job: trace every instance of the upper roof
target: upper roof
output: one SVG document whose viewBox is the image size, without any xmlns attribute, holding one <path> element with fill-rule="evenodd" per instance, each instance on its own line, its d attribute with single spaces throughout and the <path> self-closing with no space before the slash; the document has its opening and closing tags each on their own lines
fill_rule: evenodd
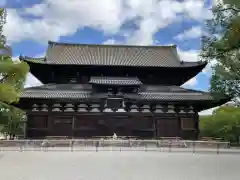
<svg viewBox="0 0 240 180">
<path fill-rule="evenodd" d="M 207 63 L 202 61 L 196 62 L 187 62 L 181 61 L 179 57 L 177 52 L 176 45 L 166 46 L 139 46 L 119 45 L 87 44 L 75 44 L 65 43 L 49 42 L 48 47 L 45 58 L 40 58 L 20 57 L 28 62 L 38 63 L 45 64 L 68 65 L 83 65 L 106 66 L 116 66 L 139 67 L 189 67 L 202 65 Z"/>
</svg>

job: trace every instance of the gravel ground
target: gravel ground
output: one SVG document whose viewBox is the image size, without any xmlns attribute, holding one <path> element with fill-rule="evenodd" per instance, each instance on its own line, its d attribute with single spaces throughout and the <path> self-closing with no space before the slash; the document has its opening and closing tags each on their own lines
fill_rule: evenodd
<svg viewBox="0 0 240 180">
<path fill-rule="evenodd" d="M 224 180 L 228 179 L 235 180 L 240 180 L 240 155 L 231 153 L 232 154 L 217 154 L 213 153 L 209 154 L 199 153 L 194 154 L 190 153 L 172 153 L 166 152 L 122 151 L 123 152 L 113 151 L 85 152 L 80 151 L 76 152 L 0 152 L 0 179 L 3 180 L 142 180 Z"/>
<path fill-rule="evenodd" d="M 3 151 L 58 151 L 69 151 L 67 152 L 74 151 L 146 151 L 169 152 L 183 152 L 194 153 L 192 152 L 201 153 L 211 153 L 216 154 L 218 153 L 223 154 L 227 153 L 227 154 L 231 153 L 232 154 L 239 154 L 240 156 L 240 149 L 235 149 L 225 148 L 227 149 L 221 148 L 220 149 L 214 148 L 202 148 L 198 147 L 194 149 L 195 148 L 182 148 L 170 147 L 172 148 L 166 147 L 158 147 L 160 148 L 152 147 L 104 147 L 98 147 L 98 148 L 91 146 L 79 146 L 77 147 L 72 147 L 74 148 L 66 147 L 50 147 L 46 148 L 42 147 L 22 147 L 24 148 L 16 147 L 0 147 L 0 152 Z"/>
</svg>

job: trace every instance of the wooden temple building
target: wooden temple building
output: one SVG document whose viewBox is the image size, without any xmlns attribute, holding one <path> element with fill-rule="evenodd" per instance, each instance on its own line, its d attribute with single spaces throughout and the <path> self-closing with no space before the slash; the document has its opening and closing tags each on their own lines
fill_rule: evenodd
<svg viewBox="0 0 240 180">
<path fill-rule="evenodd" d="M 28 88 L 22 93 L 18 106 L 27 111 L 27 119 L 26 138 L 44 138 L 47 136 L 61 136 L 73 138 L 86 138 L 98 136 L 112 136 L 114 132 L 119 136 L 134 136 L 140 138 L 175 137 L 180 137 L 186 139 L 197 139 L 199 132 L 199 119 L 198 112 L 226 102 L 226 98 L 215 97 L 209 93 L 193 90 L 185 89 L 180 86 L 190 79 L 198 74 L 207 64 L 206 62 L 185 62 L 180 59 L 177 52 L 176 46 L 138 46 L 116 45 L 97 45 L 75 44 L 49 42 L 45 58 L 35 58 L 20 56 L 20 60 L 27 62 L 30 67 L 30 72 L 45 85 Z"/>
</svg>

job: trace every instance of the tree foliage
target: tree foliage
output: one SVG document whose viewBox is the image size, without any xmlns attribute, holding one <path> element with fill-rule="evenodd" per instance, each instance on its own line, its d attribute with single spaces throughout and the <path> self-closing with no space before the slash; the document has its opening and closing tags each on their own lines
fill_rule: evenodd
<svg viewBox="0 0 240 180">
<path fill-rule="evenodd" d="M 204 116 L 200 117 L 200 126 L 201 136 L 210 137 L 221 138 L 227 141 L 235 142 L 239 142 L 240 132 L 240 107 L 224 106 L 216 110 L 214 115 L 208 116 Z"/>
<path fill-rule="evenodd" d="M 19 109 L 11 105 L 18 102 L 19 100 L 20 94 L 23 89 L 26 76 L 26 75 L 29 70 L 29 69 L 28 65 L 24 62 L 17 62 L 12 60 L 11 53 L 11 49 L 10 47 L 6 45 L 6 39 L 4 35 L 3 34 L 3 27 L 6 21 L 6 13 L 5 9 L 1 8 L 0 9 L 0 124 L 4 123 L 5 125 L 10 123 L 12 121 L 21 120 L 21 115 L 23 112 Z"/>
<path fill-rule="evenodd" d="M 11 52 L 11 48 L 6 45 L 6 39 L 4 35 L 3 34 L 3 26 L 5 22 L 6 12 L 4 9 L 0 9 L 0 100 L 2 103 L 11 104 L 19 101 L 19 95 L 23 88 L 27 72 L 28 72 L 29 68 L 27 64 L 23 62 L 15 62 L 12 60 L 10 52 Z"/>
<path fill-rule="evenodd" d="M 223 1 L 225 4 L 229 4 L 234 6 L 240 8 L 240 1 L 236 0 L 224 0 Z"/>
<path fill-rule="evenodd" d="M 26 116 L 25 112 L 22 111 L 12 106 L 10 108 L 2 110 L 1 128 L 0 131 L 5 134 L 8 135 L 9 135 L 10 139 L 12 139 L 17 135 L 23 135 L 24 131 L 24 124 L 26 121 Z"/>
<path fill-rule="evenodd" d="M 213 13 L 213 19 L 207 21 L 206 23 L 205 36 L 203 36 L 203 46 L 201 54 L 202 58 L 209 61 L 217 61 L 217 63 L 213 70 L 213 74 L 211 82 L 211 91 L 223 93 L 229 95 L 236 97 L 239 97 L 240 93 L 240 9 L 239 0 L 224 0 L 225 4 L 219 3 L 212 9 Z"/>
</svg>

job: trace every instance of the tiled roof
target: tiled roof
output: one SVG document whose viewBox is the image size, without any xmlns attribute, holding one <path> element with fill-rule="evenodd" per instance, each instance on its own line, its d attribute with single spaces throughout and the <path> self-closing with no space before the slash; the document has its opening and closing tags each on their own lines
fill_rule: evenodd
<svg viewBox="0 0 240 180">
<path fill-rule="evenodd" d="M 177 51 L 176 46 L 138 46 L 116 45 L 99 45 L 75 44 L 59 43 L 49 42 L 49 46 L 47 51 L 45 60 L 36 59 L 27 57 L 23 57 L 23 59 L 29 62 L 49 64 L 58 64 L 87 65 L 115 66 L 145 67 L 189 67 L 203 65 L 207 62 L 182 62 L 179 57 Z"/>
<path fill-rule="evenodd" d="M 48 86 L 50 85 L 46 85 L 38 87 L 28 88 L 22 93 L 21 98 L 48 99 L 97 99 L 109 97 L 107 93 L 93 94 L 89 87 L 88 86 L 88 90 L 82 86 L 78 85 L 56 85 Z M 214 98 L 209 93 L 198 91 L 188 90 L 184 89 L 186 90 L 181 92 L 178 91 L 174 92 L 175 91 L 170 92 L 162 91 L 155 92 L 151 91 L 147 92 L 140 92 L 137 94 L 124 94 L 125 98 L 131 99 L 144 100 L 155 100 L 172 101 L 177 100 L 175 101 L 186 100 L 214 100 Z M 68 88 L 67 87 L 71 86 L 71 88 L 66 89 Z"/>
<path fill-rule="evenodd" d="M 94 84 L 111 85 L 140 85 L 143 83 L 136 77 L 91 77 L 89 82 L 90 84 Z"/>
<path fill-rule="evenodd" d="M 208 93 L 200 93 L 194 92 L 196 93 L 190 92 L 183 93 L 175 92 L 176 93 L 172 92 L 167 93 L 165 92 L 159 92 L 155 93 L 151 92 L 149 93 L 145 92 L 143 93 L 139 93 L 140 97 L 140 99 L 151 100 L 164 100 L 168 101 L 175 100 L 187 100 L 185 101 L 192 100 L 214 100 L 214 98 Z"/>
<path fill-rule="evenodd" d="M 196 90 L 188 89 L 178 86 L 171 86 L 155 85 L 147 85 L 143 84 L 141 87 L 140 92 L 144 92 L 142 93 L 149 92 L 156 93 L 160 92 L 164 93 L 162 92 L 169 93 L 204 93 L 204 92 Z"/>
<path fill-rule="evenodd" d="M 84 92 L 80 92 L 62 91 L 24 91 L 26 92 L 22 93 L 21 98 L 32 98 L 37 99 L 35 98 L 44 99 L 86 99 L 90 97 L 90 93 Z"/>
</svg>

